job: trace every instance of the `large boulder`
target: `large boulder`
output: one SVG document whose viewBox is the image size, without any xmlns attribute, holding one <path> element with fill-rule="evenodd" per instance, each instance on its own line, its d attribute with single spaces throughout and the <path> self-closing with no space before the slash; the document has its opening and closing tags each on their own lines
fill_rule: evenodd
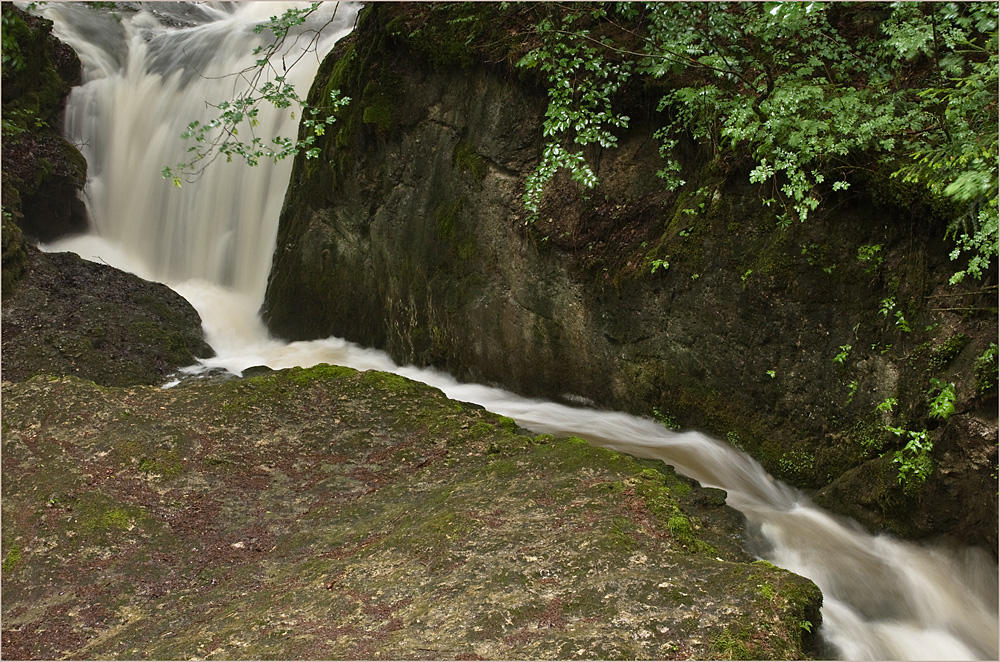
<svg viewBox="0 0 1000 662">
<path fill-rule="evenodd" d="M 318 365 L 217 384 L 196 384 L 167 390 L 149 387 L 105 388 L 72 377 L 3 384 L 3 645 L 5 658 L 48 659 L 796 659 L 814 655 L 822 596 L 813 582 L 747 556 L 741 549 L 742 519 L 724 504 L 724 492 L 696 487 L 665 466 L 592 446 L 581 440 L 528 436 L 508 419 L 446 398 L 438 390 L 389 374 Z"/>
<path fill-rule="evenodd" d="M 4 381 L 22 381 L 38 374 L 73 375 L 107 386 L 163 383 L 179 368 L 196 363 L 196 358 L 212 356 L 213 351 L 204 341 L 200 316 L 185 299 L 163 284 L 152 283 L 103 264 L 86 261 L 72 253 L 45 254 L 12 233 L 5 227 L 3 300 L 2 309 L 2 376 Z"/>
<path fill-rule="evenodd" d="M 756 456 L 773 475 L 818 493 L 824 505 L 858 518 L 872 528 L 914 537 L 947 534 L 996 552 L 996 362 L 989 345 L 997 338 L 995 267 L 982 283 L 952 289 L 944 222 L 922 203 L 881 173 L 855 181 L 849 193 L 832 193 L 806 223 L 783 227 L 748 179 L 748 164 L 735 157 L 715 158 L 697 145 L 682 145 L 685 188 L 669 194 L 658 179 L 655 95 L 639 86 L 625 96 L 632 122 L 615 149 L 593 154 L 601 183 L 584 198 L 571 182 L 558 178 L 547 188 L 538 221 L 529 223 L 521 201 L 525 179 L 540 159 L 546 95 L 535 79 L 509 66 L 517 57 L 503 20 L 470 48 L 458 27 L 481 18 L 475 5 L 458 10 L 413 4 L 374 6 L 363 11 L 357 30 L 324 61 L 309 97 L 319 105 L 335 88 L 353 99 L 318 144 L 321 158 L 296 160 L 283 211 L 264 309 L 271 332 L 291 340 L 335 335 L 387 350 L 398 362 L 441 367 L 463 379 L 499 384 L 524 394 L 589 402 L 711 432 Z M 925 480 L 898 477 L 907 439 L 888 432 L 887 425 L 930 434 L 934 469 Z M 955 413 L 947 422 L 929 417 L 928 400 L 935 380 L 955 384 Z M 984 365 L 994 375 L 983 382 L 975 366 Z M 875 408 L 893 397 L 893 411 Z"/>
</svg>

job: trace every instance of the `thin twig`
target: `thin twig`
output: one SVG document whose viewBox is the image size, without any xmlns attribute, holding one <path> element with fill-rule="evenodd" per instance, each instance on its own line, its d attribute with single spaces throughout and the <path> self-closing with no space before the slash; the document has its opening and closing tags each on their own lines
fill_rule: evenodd
<svg viewBox="0 0 1000 662">
<path fill-rule="evenodd" d="M 962 311 L 967 312 L 979 310 L 983 311 L 987 311 L 992 310 L 987 308 L 980 308 L 972 306 L 967 307 L 940 308 L 930 309 L 933 311 Z"/>
<path fill-rule="evenodd" d="M 980 294 L 985 290 L 995 289 L 999 286 L 995 285 L 981 287 L 980 291 L 974 291 L 953 293 L 935 294 L 929 295 L 924 298 L 928 298 L 926 299 L 933 298 L 950 297 L 971 295 Z"/>
</svg>

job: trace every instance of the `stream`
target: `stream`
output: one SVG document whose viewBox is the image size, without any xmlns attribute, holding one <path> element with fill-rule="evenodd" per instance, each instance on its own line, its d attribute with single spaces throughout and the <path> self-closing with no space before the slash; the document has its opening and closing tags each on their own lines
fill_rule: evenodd
<svg viewBox="0 0 1000 662">
<path fill-rule="evenodd" d="M 92 233 L 43 246 L 46 251 L 71 251 L 169 285 L 196 306 L 216 356 L 186 370 L 189 374 L 220 367 L 238 374 L 249 366 L 266 365 L 276 369 L 325 363 L 389 371 L 435 386 L 454 399 L 475 403 L 511 418 L 536 433 L 581 436 L 595 443 L 639 456 L 659 459 L 705 485 L 727 490 L 729 504 L 746 514 L 751 553 L 814 580 L 824 593 L 822 636 L 831 654 L 846 659 L 998 659 L 998 568 L 988 553 L 977 549 L 917 544 L 868 533 L 857 524 L 823 511 L 798 491 L 772 478 L 751 458 L 727 444 L 696 432 L 673 432 L 649 419 L 525 398 L 496 388 L 459 382 L 440 371 L 397 365 L 384 353 L 335 338 L 289 344 L 270 337 L 259 317 L 291 161 L 256 166 L 216 161 L 197 182 L 177 188 L 159 175 L 163 167 L 185 159 L 187 145 L 178 138 L 190 121 L 212 117 L 206 103 L 228 99 L 241 81 L 228 75 L 253 63 L 252 47 L 262 41 L 251 27 L 283 11 L 291 3 L 145 3 L 142 11 L 113 15 L 73 4 L 49 3 L 36 10 L 55 22 L 54 33 L 78 52 L 84 67 L 84 82 L 73 90 L 67 105 L 65 135 L 83 151 L 90 168 L 85 196 L 92 223 Z M 304 97 L 324 53 L 353 28 L 359 6 L 326 2 L 303 28 L 315 28 L 333 18 L 318 45 L 318 54 L 307 54 L 287 76 Z M 295 136 L 297 121 L 289 111 L 261 111 L 260 136 Z"/>
</svg>

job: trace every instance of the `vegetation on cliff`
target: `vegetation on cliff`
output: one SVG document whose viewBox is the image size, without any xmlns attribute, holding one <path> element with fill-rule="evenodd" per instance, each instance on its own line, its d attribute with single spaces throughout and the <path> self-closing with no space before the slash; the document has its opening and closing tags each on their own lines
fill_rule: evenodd
<svg viewBox="0 0 1000 662">
<path fill-rule="evenodd" d="M 79 151 L 62 137 L 60 124 L 63 105 L 71 86 L 80 81 L 80 62 L 73 50 L 51 36 L 51 21 L 25 13 L 7 1 L 2 6 L 3 47 L 2 90 L 2 164 L 3 232 L 8 233 L 13 223 L 34 238 L 49 241 L 67 233 L 84 231 L 88 225 L 83 202 L 76 196 L 86 181 L 86 163 Z"/>
<path fill-rule="evenodd" d="M 677 425 L 710 431 L 755 456 L 773 475 L 816 492 L 823 504 L 876 528 L 914 537 L 944 533 L 995 550 L 996 487 L 995 385 L 980 372 L 996 373 L 996 263 L 955 287 L 949 234 L 962 203 L 896 176 L 907 155 L 854 148 L 842 157 L 816 155 L 847 177 L 848 189 L 825 182 L 810 190 L 820 201 L 806 223 L 790 222 L 749 177 L 759 164 L 738 145 L 704 144 L 681 131 L 672 152 L 686 186 L 670 192 L 656 174 L 664 168 L 659 139 L 673 118 L 656 110 L 660 99 L 678 89 L 707 85 L 705 67 L 668 72 L 661 78 L 633 73 L 611 98 L 610 112 L 631 119 L 616 131 L 617 148 L 581 148 L 598 181 L 585 194 L 561 171 L 546 186 L 533 224 L 521 198 L 550 141 L 537 128 L 555 121 L 548 76 L 516 63 L 543 62 L 547 40 L 584 38 L 609 63 L 627 57 L 600 40 L 625 34 L 602 6 L 413 4 L 371 6 L 362 12 L 355 34 L 341 42 L 321 67 L 309 99 L 321 100 L 336 89 L 351 99 L 328 134 L 317 140 L 318 158 L 297 160 L 283 213 L 264 311 L 273 333 L 293 339 L 335 335 L 385 349 L 398 361 L 443 367 L 461 378 L 502 384 L 525 394 L 553 397 L 572 393 L 604 406 L 648 415 L 656 408 Z M 807 24 L 828 21 L 860 40 L 890 19 L 891 6 L 854 5 L 796 17 Z M 920 81 L 957 85 L 939 78 L 927 54 L 897 55 L 889 61 L 909 72 L 898 94 L 915 95 Z M 932 414 L 942 393 L 954 394 L 954 413 L 944 418 Z M 979 52 L 966 61 L 971 80 L 986 75 Z M 798 48 L 772 24 L 772 48 Z M 873 92 L 837 81 L 843 99 Z M 732 103 L 749 92 L 735 78 L 726 93 Z M 958 132 L 937 146 L 946 150 L 963 146 Z M 970 126 L 985 132 L 983 116 L 972 114 Z M 982 113 L 994 112 L 986 95 L 977 98 Z M 541 20 L 550 20 L 552 35 L 536 31 Z M 900 139 L 931 140 L 933 131 Z M 991 166 L 966 162 L 968 173 Z M 737 13 L 760 8 L 724 5 Z M 934 13 L 911 16 L 936 22 Z"/>
<path fill-rule="evenodd" d="M 537 5 L 529 9 L 489 6 L 498 15 L 487 22 L 483 9 L 457 3 L 400 12 L 386 28 L 396 37 L 405 25 L 411 45 L 430 54 L 434 66 L 527 51 L 516 65 L 543 71 L 549 102 L 541 128 L 545 141 L 540 161 L 527 179 L 524 201 L 531 220 L 537 220 L 546 185 L 560 171 L 587 190 L 597 183 L 594 146 L 605 150 L 617 146 L 616 131 L 630 126 L 622 104 L 627 89 L 643 86 L 661 121 L 655 133 L 665 163 L 658 173 L 670 191 L 683 186 L 677 145 L 686 136 L 711 146 L 714 156 L 750 162 L 749 182 L 760 184 L 765 205 L 780 205 L 779 224 L 806 219 L 831 192 L 846 190 L 856 178 L 896 179 L 897 196 L 918 195 L 948 220 L 947 233 L 956 242 L 950 258 L 963 259 L 951 282 L 961 282 L 967 273 L 980 280 L 997 256 L 997 149 L 998 19 L 996 5 L 981 2 L 895 5 L 788 2 L 732 3 L 622 3 L 591 6 Z M 219 104 L 220 117 L 207 123 L 193 121 L 183 137 L 194 139 L 192 161 L 163 169 L 179 186 L 181 173 L 196 173 L 201 159 L 240 156 L 253 166 L 262 158 L 282 159 L 303 151 L 310 160 L 320 155 L 316 142 L 349 99 L 335 89 L 308 105 L 284 79 L 287 32 L 319 8 L 316 2 L 308 8 L 291 9 L 256 28 L 273 34 L 274 42 L 254 50 L 260 57 L 252 71 L 238 72 L 250 82 L 246 93 Z M 296 104 L 305 115 L 299 140 L 278 137 L 270 149 L 253 133 L 259 104 L 266 100 L 281 109 Z M 367 104 L 365 121 L 389 129 L 388 98 L 378 107 Z M 251 138 L 244 142 L 237 129 L 244 124 Z M 281 73 L 272 60 L 281 55 Z"/>
<path fill-rule="evenodd" d="M 765 3 L 627 3 L 568 9 L 556 18 L 545 17 L 536 27 L 544 43 L 519 61 L 521 66 L 539 66 L 548 78 L 549 103 L 543 128 L 547 140 L 541 162 L 529 179 L 525 203 L 537 215 L 544 185 L 562 167 L 588 189 L 597 181 L 583 148 L 594 143 L 605 149 L 616 144 L 613 128 L 628 126 L 629 117 L 612 106 L 631 74 L 669 81 L 657 106 L 665 124 L 657 131 L 665 164 L 660 174 L 671 189 L 684 185 L 674 151 L 682 133 L 711 145 L 715 153 L 746 154 L 751 160 L 750 182 L 761 183 L 766 205 L 781 205 L 780 223 L 806 219 L 830 191 L 846 190 L 857 173 L 887 174 L 919 189 L 949 218 L 948 233 L 957 240 L 952 259 L 972 250 L 951 281 L 959 283 L 968 272 L 980 280 L 997 256 L 997 150 L 998 21 L 996 5 L 989 3 L 861 4 Z"/>
</svg>

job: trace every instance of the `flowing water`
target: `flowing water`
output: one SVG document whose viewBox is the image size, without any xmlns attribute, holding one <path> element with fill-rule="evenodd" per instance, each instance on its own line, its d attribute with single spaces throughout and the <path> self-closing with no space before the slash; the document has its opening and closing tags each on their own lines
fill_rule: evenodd
<svg viewBox="0 0 1000 662">
<path fill-rule="evenodd" d="M 218 354 L 190 371 L 221 367 L 236 372 L 261 363 L 276 368 L 327 363 L 391 371 L 436 386 L 453 398 L 476 403 L 510 417 L 532 431 L 575 435 L 636 455 L 660 459 L 706 485 L 726 489 L 729 503 L 748 517 L 754 554 L 815 580 L 825 595 L 821 633 L 832 653 L 847 659 L 998 659 L 998 576 L 996 563 L 982 550 L 917 545 L 867 533 L 855 524 L 820 510 L 804 495 L 770 477 L 754 460 L 724 443 L 695 432 L 673 433 L 652 421 L 622 414 L 526 399 L 495 388 L 460 382 L 433 370 L 397 366 L 385 354 L 338 339 L 285 343 L 270 338 L 256 313 L 263 295 L 291 164 L 247 166 L 216 162 L 198 182 L 177 189 L 159 177 L 162 167 L 184 159 L 186 146 L 177 138 L 190 120 L 210 118 L 205 101 L 217 102 L 232 94 L 236 80 L 224 76 L 251 64 L 253 46 L 259 42 L 251 26 L 283 11 L 287 5 L 255 3 L 206 4 L 162 3 L 119 19 L 81 7 L 51 3 L 40 10 L 56 22 L 56 34 L 77 49 L 85 68 L 84 83 L 70 95 L 65 129 L 68 138 L 80 146 L 90 166 L 86 199 L 94 227 L 90 235 L 56 242 L 45 250 L 70 250 L 170 285 L 196 305 L 204 321 L 207 338 Z M 352 28 L 359 7 L 341 4 L 318 49 L 321 55 Z M 295 135 L 295 122 L 287 110 L 262 116 L 261 135 Z M 314 75 L 320 58 L 310 55 L 289 75 L 303 95 Z M 316 27 L 332 17 L 335 5 L 328 3 L 307 27 Z"/>
</svg>

